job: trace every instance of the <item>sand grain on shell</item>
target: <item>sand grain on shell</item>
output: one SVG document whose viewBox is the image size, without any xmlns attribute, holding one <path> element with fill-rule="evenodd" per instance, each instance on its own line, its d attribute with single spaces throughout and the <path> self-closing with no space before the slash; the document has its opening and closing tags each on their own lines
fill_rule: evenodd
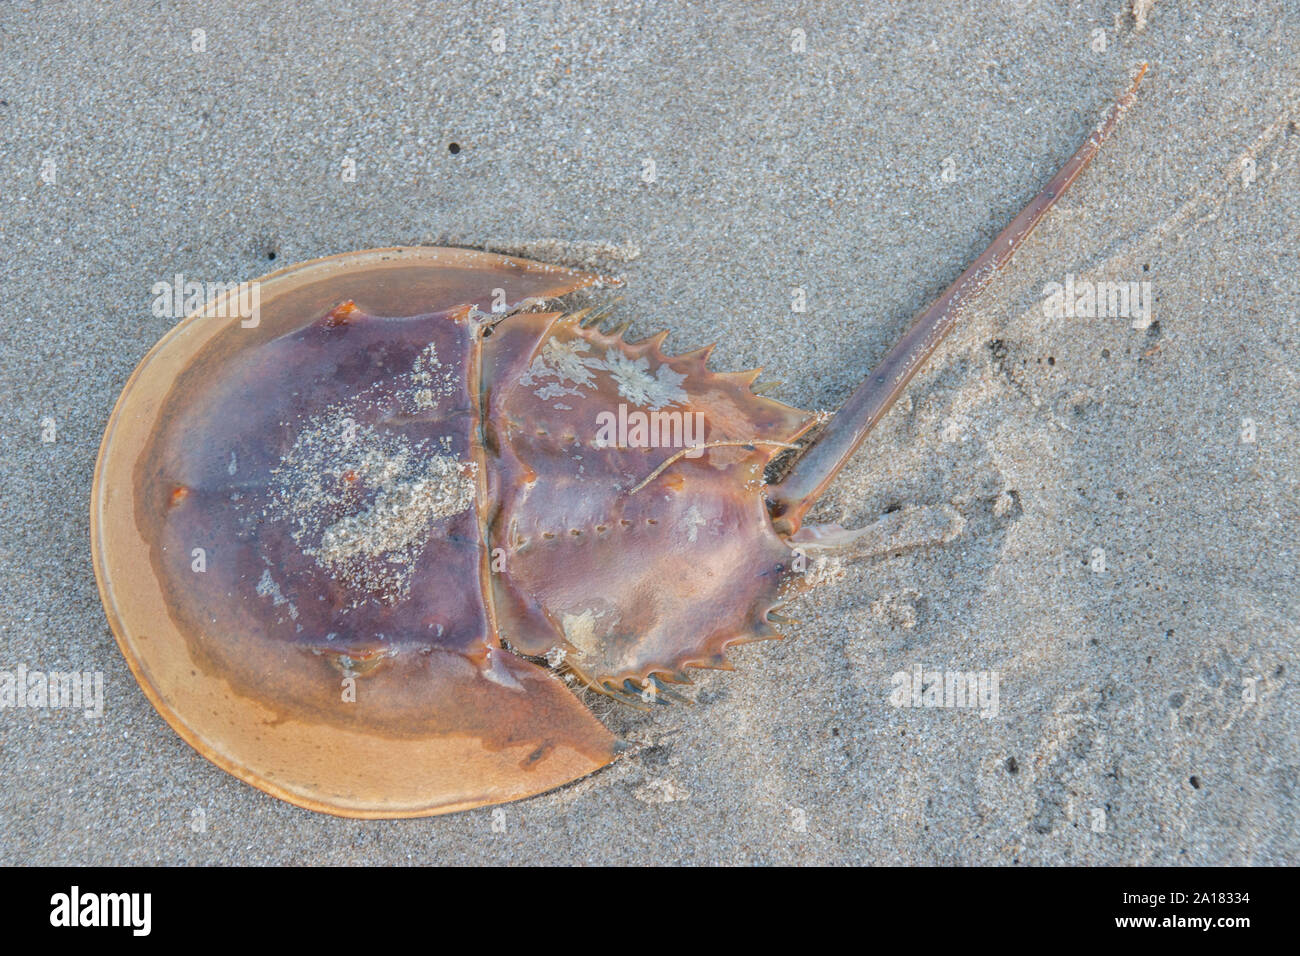
<svg viewBox="0 0 1300 956">
<path fill-rule="evenodd" d="M 290 522 L 292 536 L 302 551 L 356 590 L 392 604 L 408 594 L 415 560 L 429 539 L 436 521 L 462 513 L 475 502 L 477 466 L 445 453 L 446 438 L 435 449 L 426 442 L 414 443 L 397 432 L 361 425 L 336 407 L 309 421 L 274 472 L 267 517 Z"/>
</svg>

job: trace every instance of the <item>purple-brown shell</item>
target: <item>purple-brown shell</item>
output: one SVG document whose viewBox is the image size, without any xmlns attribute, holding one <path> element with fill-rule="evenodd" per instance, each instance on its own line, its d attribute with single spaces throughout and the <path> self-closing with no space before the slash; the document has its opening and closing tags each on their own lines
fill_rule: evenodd
<svg viewBox="0 0 1300 956">
<path fill-rule="evenodd" d="M 460 249 L 374 251 L 308 264 L 263 280 L 258 320 L 194 316 L 158 345 L 128 384 L 105 439 L 96 496 L 96 551 L 105 601 L 123 649 L 156 705 L 191 744 L 238 776 L 301 805 L 353 816 L 432 814 L 526 796 L 588 773 L 614 758 L 618 744 L 559 677 L 621 697 L 684 679 L 687 667 L 722 667 L 727 645 L 774 635 L 765 615 L 779 600 L 792 553 L 772 526 L 761 492 L 764 467 L 811 423 L 811 415 L 749 392 L 753 374 L 719 374 L 705 368 L 706 351 L 667 357 L 660 336 L 636 344 L 582 325 L 578 315 L 533 310 L 546 300 L 597 284 L 597 276 Z M 606 426 L 619 416 L 654 423 L 655 435 L 620 435 Z"/>
</svg>

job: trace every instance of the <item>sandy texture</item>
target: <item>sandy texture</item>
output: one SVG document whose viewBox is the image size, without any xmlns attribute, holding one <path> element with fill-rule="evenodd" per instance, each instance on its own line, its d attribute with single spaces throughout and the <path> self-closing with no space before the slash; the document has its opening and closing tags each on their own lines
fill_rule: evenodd
<svg viewBox="0 0 1300 956">
<path fill-rule="evenodd" d="M 1131 3 L 753 3 L 711 13 L 671 3 L 308 3 L 267 9 L 217 3 L 6 3 L 0 13 L 3 448 L 0 452 L 0 669 L 102 671 L 107 699 L 101 720 L 60 709 L 0 709 L 0 863 L 560 862 L 1299 863 L 1300 710 L 1297 706 L 1297 371 L 1300 342 L 1300 12 L 1295 4 L 1144 4 L 1146 28 L 1136 33 Z M 1140 99 L 1106 148 L 859 454 L 815 515 L 854 528 L 901 508 L 955 509 L 953 539 L 851 562 L 799 606 L 791 640 L 739 649 L 736 672 L 702 675 L 695 704 L 644 716 L 596 704 L 611 726 L 645 747 L 591 779 L 505 809 L 400 823 L 354 823 L 295 809 L 234 780 L 192 752 L 153 711 L 129 674 L 101 612 L 88 553 L 87 508 L 95 451 L 113 402 L 136 362 L 175 320 L 151 313 L 154 282 L 247 280 L 285 263 L 379 245 L 455 242 L 597 266 L 628 278 L 618 313 L 641 335 L 669 326 L 679 350 L 720 338 L 715 368 L 766 367 L 783 400 L 829 409 L 1072 152 L 1142 58 L 1152 62 Z M 1045 287 L 1069 282 L 1151 282 L 1150 316 L 1045 316 Z M 916 668 L 997 676 L 998 710 L 894 706 Z"/>
</svg>

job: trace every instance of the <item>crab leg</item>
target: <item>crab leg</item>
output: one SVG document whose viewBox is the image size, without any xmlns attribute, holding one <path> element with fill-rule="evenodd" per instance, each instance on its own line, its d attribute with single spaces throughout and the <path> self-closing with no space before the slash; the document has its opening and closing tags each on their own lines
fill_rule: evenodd
<svg viewBox="0 0 1300 956">
<path fill-rule="evenodd" d="M 1127 91 L 1118 99 L 1110 113 L 1039 194 L 1014 219 L 945 292 L 915 322 L 866 380 L 859 386 L 782 479 L 767 490 L 777 530 L 787 534 L 797 531 L 806 512 L 824 491 L 952 328 L 970 309 L 973 302 L 1052 206 L 1089 164 L 1122 115 L 1130 108 L 1148 64 L 1143 63 Z"/>
</svg>

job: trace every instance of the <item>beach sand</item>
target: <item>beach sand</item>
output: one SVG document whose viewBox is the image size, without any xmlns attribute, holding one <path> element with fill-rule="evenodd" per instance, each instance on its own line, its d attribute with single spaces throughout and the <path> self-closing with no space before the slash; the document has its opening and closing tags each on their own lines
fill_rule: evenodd
<svg viewBox="0 0 1300 956">
<path fill-rule="evenodd" d="M 749 3 L 711 11 L 668 3 L 305 3 L 264 9 L 220 0 L 192 8 L 170 3 L 8 3 L 0 14 L 0 237 L 5 248 L 1 313 L 0 669 L 100 671 L 106 695 L 101 719 L 63 710 L 0 709 L 0 863 L 635 863 L 1200 864 L 1300 862 L 1300 710 L 1297 706 L 1300 350 L 1300 11 L 1295 4 L 1155 4 L 1140 32 L 1125 3 Z M 586 780 L 522 803 L 423 820 L 360 823 L 302 811 L 243 784 L 198 756 L 157 715 L 133 680 L 106 624 L 91 569 L 87 514 L 95 452 L 114 401 L 136 363 L 175 320 L 151 314 L 152 286 L 175 276 L 233 282 L 333 252 L 403 244 L 464 244 L 594 267 L 626 278 L 618 311 L 636 338 L 667 327 L 676 351 L 716 340 L 715 369 L 765 368 L 781 400 L 829 411 L 1083 141 L 1142 59 L 1152 63 L 1138 100 L 1097 159 L 948 340 L 821 503 L 814 517 L 856 527 L 899 509 L 952 507 L 964 521 L 952 541 L 850 563 L 796 606 L 789 640 L 737 648 L 734 673 L 700 672 L 693 707 L 599 711 L 638 751 Z M 997 709 L 894 706 L 894 676 L 919 669 L 995 675 Z M 1149 316 L 1046 316 L 1050 283 L 1150 282 Z"/>
</svg>

